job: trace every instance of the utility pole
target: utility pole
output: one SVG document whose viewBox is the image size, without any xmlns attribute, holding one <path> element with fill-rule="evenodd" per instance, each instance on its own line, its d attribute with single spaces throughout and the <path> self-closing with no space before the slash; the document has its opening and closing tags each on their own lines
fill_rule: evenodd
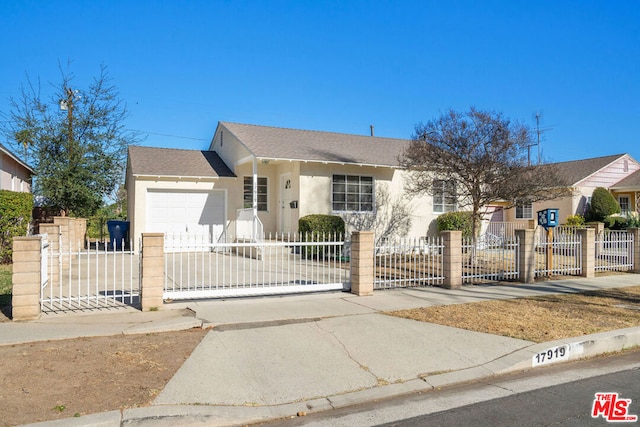
<svg viewBox="0 0 640 427">
<path fill-rule="evenodd" d="M 69 159 L 71 159 L 72 152 L 73 136 L 73 102 L 74 92 L 69 86 L 66 90 L 67 96 L 66 104 L 68 116 L 68 140 L 69 148 L 68 146 L 69 154 Z"/>
</svg>

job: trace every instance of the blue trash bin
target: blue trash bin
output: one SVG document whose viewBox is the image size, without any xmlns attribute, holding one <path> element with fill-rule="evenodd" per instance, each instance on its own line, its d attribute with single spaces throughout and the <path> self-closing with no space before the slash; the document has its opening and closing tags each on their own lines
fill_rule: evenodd
<svg viewBox="0 0 640 427">
<path fill-rule="evenodd" d="M 110 247 L 114 250 L 122 250 L 124 242 L 126 245 L 129 227 L 129 221 L 113 220 L 107 221 L 107 226 L 110 237 Z"/>
</svg>

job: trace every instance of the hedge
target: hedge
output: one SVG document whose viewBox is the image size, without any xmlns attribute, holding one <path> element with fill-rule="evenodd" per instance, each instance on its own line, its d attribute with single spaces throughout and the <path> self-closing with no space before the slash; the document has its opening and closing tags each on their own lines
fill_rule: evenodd
<svg viewBox="0 0 640 427">
<path fill-rule="evenodd" d="M 298 222 L 298 230 L 301 236 L 302 241 L 319 242 L 332 241 L 336 239 L 343 239 L 345 234 L 345 222 L 341 217 L 337 216 L 318 214 L 312 214 L 300 218 Z M 310 257 L 316 257 L 321 258 L 331 255 L 334 251 L 334 247 L 320 246 L 303 246 L 303 256 Z M 325 248 L 328 248 L 328 253 L 325 253 Z"/>
<path fill-rule="evenodd" d="M 33 207 L 33 197 L 32 193 L 15 192 L 4 190 L 0 190 L 0 263 L 11 263 L 12 259 L 12 245 L 14 236 L 26 236 L 31 218 L 31 214 Z"/>
</svg>

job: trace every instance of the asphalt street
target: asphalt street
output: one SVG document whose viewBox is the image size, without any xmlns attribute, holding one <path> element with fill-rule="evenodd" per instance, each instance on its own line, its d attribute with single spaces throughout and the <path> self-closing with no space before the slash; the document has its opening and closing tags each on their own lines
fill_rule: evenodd
<svg viewBox="0 0 640 427">
<path fill-rule="evenodd" d="M 516 373 L 432 391 L 372 402 L 332 411 L 279 420 L 272 423 L 261 424 L 262 427 L 279 425 L 284 427 L 301 426 L 382 426 L 386 427 L 441 426 L 511 426 L 515 425 L 530 426 L 552 425 L 565 426 L 600 426 L 610 424 L 601 416 L 592 419 L 591 412 L 596 392 L 617 392 L 620 398 L 631 399 L 628 414 L 640 415 L 640 349 L 628 352 L 558 365 L 542 369 Z M 628 423 L 635 426 L 640 423 Z"/>
</svg>

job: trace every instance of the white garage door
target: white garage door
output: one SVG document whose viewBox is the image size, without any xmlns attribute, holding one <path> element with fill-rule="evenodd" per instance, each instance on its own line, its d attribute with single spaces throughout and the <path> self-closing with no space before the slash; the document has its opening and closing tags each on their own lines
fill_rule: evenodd
<svg viewBox="0 0 640 427">
<path fill-rule="evenodd" d="M 205 235 L 210 236 L 212 242 L 217 242 L 224 230 L 225 218 L 225 191 L 192 192 L 186 191 L 149 191 L 147 195 L 147 232 L 159 232 L 169 234 Z"/>
</svg>

